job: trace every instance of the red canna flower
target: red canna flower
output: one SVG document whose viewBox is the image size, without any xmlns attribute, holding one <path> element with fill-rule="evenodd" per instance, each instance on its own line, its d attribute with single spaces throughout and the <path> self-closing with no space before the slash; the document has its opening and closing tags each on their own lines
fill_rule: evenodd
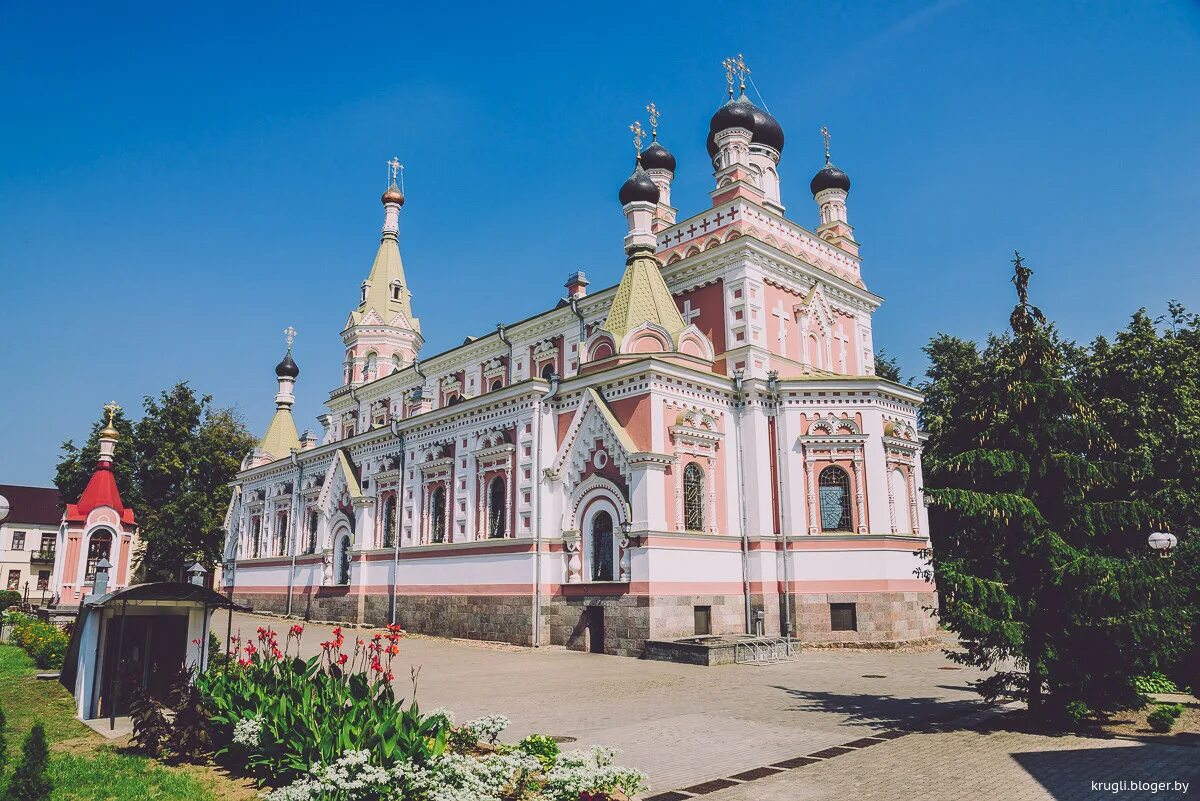
<svg viewBox="0 0 1200 801">
<path fill-rule="evenodd" d="M 289 633 L 290 635 L 299 637 L 303 632 L 304 628 L 303 625 L 295 624 L 292 625 Z"/>
<path fill-rule="evenodd" d="M 348 655 L 343 653 L 339 655 L 337 660 L 339 665 L 345 665 L 348 660 Z"/>
<path fill-rule="evenodd" d="M 393 681 L 395 677 L 391 671 L 386 671 L 385 678 L 389 683 Z"/>
</svg>

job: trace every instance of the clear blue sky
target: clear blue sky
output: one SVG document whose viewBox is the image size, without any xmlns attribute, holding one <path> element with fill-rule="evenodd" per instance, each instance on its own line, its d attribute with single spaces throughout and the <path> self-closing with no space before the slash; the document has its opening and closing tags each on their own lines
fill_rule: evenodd
<svg viewBox="0 0 1200 801">
<path fill-rule="evenodd" d="M 712 176 L 703 146 L 708 118 L 725 96 L 720 59 L 742 50 L 767 103 L 788 134 L 781 172 L 788 215 L 811 228 L 817 215 L 806 185 L 821 162 L 820 125 L 832 128 L 835 161 L 853 177 L 849 213 L 863 247 L 865 281 L 887 300 L 875 318 L 876 344 L 899 356 L 906 376 L 923 371 L 920 347 L 938 330 L 976 338 L 1004 325 L 1011 301 L 1008 258 L 1019 247 L 1035 270 L 1033 297 L 1075 339 L 1115 330 L 1141 304 L 1160 312 L 1173 297 L 1200 311 L 1200 101 L 1200 11 L 1195 3 L 940 2 L 611 4 L 337 4 L 0 4 L 0 482 L 49 483 L 62 439 L 83 437 L 110 397 L 137 411 L 141 397 L 186 378 L 221 405 L 236 406 L 257 434 L 269 420 L 284 326 L 297 327 L 298 423 L 309 427 L 341 376 L 340 330 L 377 247 L 385 160 L 396 153 L 408 168 L 400 245 L 430 354 L 554 304 L 570 271 L 585 268 L 597 288 L 620 279 L 624 222 L 614 194 L 631 167 L 627 126 L 652 98 L 662 110 L 661 137 L 680 162 L 673 198 L 685 216 L 705 206 Z"/>
</svg>

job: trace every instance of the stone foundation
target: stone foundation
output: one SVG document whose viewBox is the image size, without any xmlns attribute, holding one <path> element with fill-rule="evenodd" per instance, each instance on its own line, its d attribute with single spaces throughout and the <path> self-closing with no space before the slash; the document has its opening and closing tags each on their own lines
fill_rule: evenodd
<svg viewBox="0 0 1200 801">
<path fill-rule="evenodd" d="M 611 655 L 642 657 L 647 640 L 669 640 L 696 636 L 695 607 L 710 606 L 711 635 L 740 634 L 746 632 L 742 595 L 634 596 L 609 587 L 599 591 L 579 585 L 568 595 L 545 598 L 542 609 L 542 643 L 577 650 L 598 650 Z M 802 643 L 884 645 L 925 640 L 936 635 L 936 622 L 928 609 L 936 605 L 935 593 L 868 593 L 799 594 L 792 597 L 793 636 Z M 462 595 L 423 595 L 397 597 L 397 622 L 407 630 L 432 635 L 532 645 L 532 598 L 522 596 Z M 389 622 L 389 597 L 385 594 L 358 596 L 339 589 L 323 588 L 316 592 L 298 591 L 291 602 L 293 617 L 383 626 Z M 286 594 L 235 594 L 235 601 L 256 610 L 283 614 L 287 604 Z M 764 633 L 769 636 L 780 634 L 779 599 L 772 595 L 751 597 L 751 611 L 764 610 Z M 832 603 L 855 603 L 856 630 L 832 631 L 830 609 Z"/>
<path fill-rule="evenodd" d="M 799 594 L 792 597 L 792 622 L 795 639 L 809 643 L 881 644 L 920 641 L 936 635 L 936 622 L 931 613 L 937 602 L 935 593 L 909 592 L 889 593 L 853 593 Z M 854 603 L 856 611 L 856 631 L 832 631 L 830 606 L 835 603 Z"/>
</svg>

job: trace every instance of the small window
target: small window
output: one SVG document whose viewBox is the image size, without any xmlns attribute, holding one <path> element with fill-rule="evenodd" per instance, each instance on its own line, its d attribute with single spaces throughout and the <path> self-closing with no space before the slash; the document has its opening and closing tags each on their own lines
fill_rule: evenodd
<svg viewBox="0 0 1200 801">
<path fill-rule="evenodd" d="M 545 380 L 550 381 L 555 374 L 556 376 L 556 370 L 553 362 L 548 362 L 543 367 L 541 371 L 541 377 Z"/>
<path fill-rule="evenodd" d="M 41 570 L 38 572 L 37 583 L 37 590 L 44 590 L 49 589 L 50 571 L 46 570 Z"/>
<path fill-rule="evenodd" d="M 698 636 L 709 635 L 712 633 L 711 628 L 711 605 L 706 605 L 702 606 L 694 606 L 694 633 Z"/>
<path fill-rule="evenodd" d="M 24 550 L 26 534 L 24 531 L 15 531 L 12 536 L 11 550 Z"/>
<path fill-rule="evenodd" d="M 836 631 L 857 631 L 856 603 L 830 603 L 831 630 Z"/>
<path fill-rule="evenodd" d="M 17 569 L 15 570 L 10 570 L 8 574 L 7 586 L 7 590 L 12 591 L 18 591 L 20 587 L 21 570 Z"/>
<path fill-rule="evenodd" d="M 495 379 L 491 384 L 489 392 L 490 391 L 494 392 L 497 391 L 503 387 L 503 383 L 501 379 Z"/>
</svg>

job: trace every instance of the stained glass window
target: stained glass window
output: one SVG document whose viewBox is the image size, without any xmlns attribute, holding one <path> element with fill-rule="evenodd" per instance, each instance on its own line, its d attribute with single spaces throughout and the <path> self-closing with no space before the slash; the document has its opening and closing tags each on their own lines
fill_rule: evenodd
<svg viewBox="0 0 1200 801">
<path fill-rule="evenodd" d="M 849 477 L 845 470 L 837 466 L 830 466 L 821 471 L 818 481 L 821 523 L 822 531 L 851 531 L 851 526 L 850 486 Z"/>
<path fill-rule="evenodd" d="M 394 538 L 396 523 L 396 495 L 390 495 L 385 502 L 384 511 L 382 547 L 391 549 L 394 545 Z"/>
<path fill-rule="evenodd" d="M 342 585 L 346 585 L 350 583 L 351 569 L 351 541 L 349 535 L 343 535 L 340 540 L 338 551 L 337 569 L 338 573 L 336 583 Z"/>
<path fill-rule="evenodd" d="M 444 487 L 439 486 L 432 493 L 430 502 L 431 540 L 435 543 L 444 543 L 446 538 L 446 499 Z"/>
<path fill-rule="evenodd" d="M 684 526 L 686 530 L 699 531 L 704 530 L 704 514 L 705 478 L 703 469 L 696 462 L 691 462 L 684 468 L 683 480 Z"/>
</svg>

